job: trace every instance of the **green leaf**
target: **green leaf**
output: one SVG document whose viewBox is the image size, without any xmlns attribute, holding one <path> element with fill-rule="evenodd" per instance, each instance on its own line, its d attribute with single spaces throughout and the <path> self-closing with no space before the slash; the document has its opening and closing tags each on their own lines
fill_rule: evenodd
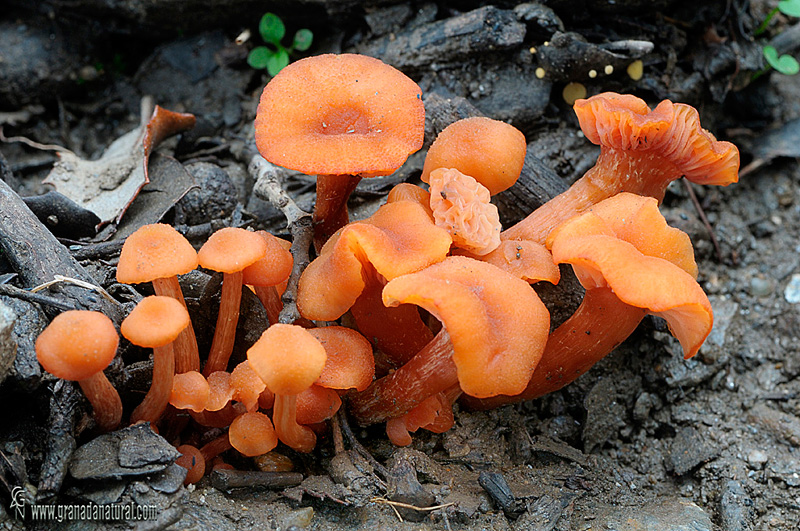
<svg viewBox="0 0 800 531">
<path fill-rule="evenodd" d="M 783 0 L 778 3 L 778 9 L 784 14 L 788 16 L 795 17 L 800 17 L 800 0 Z"/>
<path fill-rule="evenodd" d="M 280 47 L 278 51 L 269 57 L 266 67 L 269 74 L 274 77 L 276 75 L 285 67 L 289 64 L 289 57 L 288 53 L 284 48 Z"/>
<path fill-rule="evenodd" d="M 304 51 L 308 50 L 311 45 L 313 41 L 313 33 L 308 29 L 300 29 L 295 33 L 292 46 L 294 50 L 300 51 Z"/>
<path fill-rule="evenodd" d="M 793 57 L 787 54 L 785 54 L 779 57 L 776 49 L 771 46 L 764 46 L 763 50 L 763 54 L 768 64 L 778 72 L 787 75 L 794 75 L 800 72 L 800 63 Z"/>
<path fill-rule="evenodd" d="M 259 32 L 265 42 L 270 43 L 279 44 L 285 35 L 285 26 L 281 19 L 276 15 L 272 13 L 267 13 L 262 16 L 259 25 Z"/>
<path fill-rule="evenodd" d="M 268 63 L 270 59 L 276 53 L 264 46 L 254 48 L 248 55 L 247 60 L 248 65 L 255 69 L 264 69 L 268 67 Z"/>
</svg>

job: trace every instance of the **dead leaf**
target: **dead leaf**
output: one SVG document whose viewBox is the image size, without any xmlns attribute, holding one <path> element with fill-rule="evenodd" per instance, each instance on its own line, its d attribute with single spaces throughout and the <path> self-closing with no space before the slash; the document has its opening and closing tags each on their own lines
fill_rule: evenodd
<svg viewBox="0 0 800 531">
<path fill-rule="evenodd" d="M 196 120 L 193 114 L 178 113 L 156 106 L 150 114 L 143 107 L 142 126 L 116 139 L 98 160 L 85 160 L 72 153 L 63 152 L 48 176 L 43 182 L 55 186 L 56 190 L 99 217 L 102 225 L 114 221 L 118 222 L 144 185 L 149 182 L 147 166 L 150 154 L 161 141 L 170 136 L 193 127 Z"/>
</svg>

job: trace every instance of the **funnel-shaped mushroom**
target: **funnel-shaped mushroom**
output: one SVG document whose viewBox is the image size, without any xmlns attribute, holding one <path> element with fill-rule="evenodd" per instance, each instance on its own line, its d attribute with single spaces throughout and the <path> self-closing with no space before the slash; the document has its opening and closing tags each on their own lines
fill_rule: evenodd
<svg viewBox="0 0 800 531">
<path fill-rule="evenodd" d="M 301 452 L 310 452 L 316 444 L 316 436 L 310 429 L 298 424 L 296 418 L 296 396 L 313 384 L 321 374 L 326 361 L 325 347 L 305 329 L 299 326 L 279 323 L 268 328 L 261 337 L 247 352 L 248 359 L 252 368 L 275 395 L 273 411 L 273 421 L 279 439 L 292 448 Z"/>
<path fill-rule="evenodd" d="M 126 240 L 121 251 L 116 276 L 118 282 L 132 284 L 151 282 L 156 295 L 172 297 L 180 302 L 185 308 L 186 304 L 176 275 L 186 274 L 198 267 L 197 253 L 185 237 L 172 227 L 165 224 L 152 224 L 143 226 L 129 236 Z M 190 323 L 176 338 L 174 346 L 176 372 L 181 373 L 200 369 L 198 347 L 193 328 Z"/>
<path fill-rule="evenodd" d="M 466 393 L 479 398 L 511 393 L 524 389 L 541 356 L 549 329 L 549 313 L 528 283 L 490 264 L 465 257 L 450 257 L 419 272 L 395 278 L 386 285 L 383 294 L 385 305 L 409 303 L 421 306 L 441 321 L 443 329 L 430 343 L 403 366 L 372 384 L 367 390 L 354 396 L 350 403 L 356 419 L 362 424 L 371 424 L 404 414 L 427 398 L 456 384 Z"/>
<path fill-rule="evenodd" d="M 103 373 L 115 356 L 119 339 L 115 328 L 109 318 L 100 312 L 72 310 L 57 315 L 38 337 L 35 344 L 35 348 L 38 360 L 44 369 L 58 378 L 66 380 L 77 381 L 94 411 L 95 420 L 102 431 L 112 430 L 119 425 L 122 414 L 122 405 L 119 395 Z"/>
<path fill-rule="evenodd" d="M 401 72 L 375 58 L 353 54 L 325 54 L 296 61 L 285 68 L 266 85 L 260 100 L 255 123 L 257 147 L 264 158 L 272 163 L 307 174 L 317 174 L 317 197 L 314 215 L 316 243 L 318 250 L 325 241 L 348 221 L 346 201 L 362 176 L 367 177 L 390 174 L 402 165 L 408 156 L 422 147 L 424 132 L 424 109 L 419 86 Z"/>
<path fill-rule="evenodd" d="M 701 128 L 697 111 L 692 106 L 663 100 L 652 112 L 644 101 L 634 96 L 605 93 L 575 103 L 574 107 L 584 133 L 589 140 L 601 146 L 601 153 L 595 166 L 565 192 L 559 195 L 504 232 L 500 237 L 510 240 L 527 239 L 543 243 L 551 230 L 571 217 L 588 210 L 591 206 L 620 192 L 627 192 L 653 197 L 660 202 L 669 183 L 683 176 L 695 183 L 725 186 L 738 181 L 739 152 L 733 144 L 715 139 L 713 135 Z"/>
<path fill-rule="evenodd" d="M 381 350 L 398 363 L 402 363 L 426 344 L 433 336 L 420 318 L 417 309 L 412 306 L 386 308 L 381 301 L 381 291 L 385 282 L 401 275 L 417 271 L 446 257 L 452 241 L 447 231 L 436 226 L 420 204 L 410 201 L 399 201 L 381 206 L 373 216 L 360 222 L 351 223 L 326 243 L 319 256 L 306 269 L 300 279 L 298 289 L 298 307 L 303 317 L 314 320 L 335 320 L 351 309 L 360 331 L 368 338 L 373 339 Z"/>
<path fill-rule="evenodd" d="M 173 379 L 175 372 L 175 358 L 173 348 L 173 343 L 181 332 L 190 324 L 189 314 L 183 305 L 177 300 L 170 297 L 158 296 L 151 296 L 143 299 L 123 321 L 120 328 L 122 335 L 132 343 L 141 347 L 153 349 L 153 370 L 150 388 L 143 401 L 132 413 L 130 422 L 135 423 L 140 421 L 157 422 L 168 405 L 173 386 Z"/>
<path fill-rule="evenodd" d="M 542 358 L 525 391 L 518 396 L 493 398 L 481 401 L 468 401 L 469 405 L 488 408 L 511 402 L 535 398 L 559 389 L 573 381 L 628 337 L 647 313 L 663 317 L 682 346 L 687 359 L 697 352 L 712 328 L 713 316 L 709 301 L 695 279 L 697 271 L 688 235 L 668 226 L 658 210 L 657 201 L 652 198 L 623 193 L 597 204 L 590 211 L 567 222 L 553 231 L 548 241 L 556 263 L 570 263 L 586 291 L 584 299 L 577 311 L 551 334 Z"/>
<path fill-rule="evenodd" d="M 202 267 L 223 273 L 223 279 L 218 318 L 209 355 L 202 373 L 207 376 L 214 372 L 226 370 L 233 349 L 239 314 L 243 281 L 243 270 L 264 257 L 267 251 L 267 242 L 259 234 L 239 228 L 229 227 L 215 232 L 199 250 L 198 259 Z"/>
<path fill-rule="evenodd" d="M 494 195 L 512 186 L 519 177 L 523 166 L 527 147 L 524 135 L 512 125 L 485 117 L 471 117 L 454 122 L 441 131 L 428 150 L 421 177 L 422 181 L 428 183 L 430 174 L 435 170 L 441 168 L 452 168 L 472 177 L 489 190 L 490 194 Z"/>
</svg>

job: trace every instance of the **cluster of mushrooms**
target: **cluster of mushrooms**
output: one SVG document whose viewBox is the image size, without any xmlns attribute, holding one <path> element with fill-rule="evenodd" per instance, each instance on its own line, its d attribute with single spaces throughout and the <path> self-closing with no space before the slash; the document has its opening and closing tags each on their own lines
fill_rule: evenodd
<svg viewBox="0 0 800 531">
<path fill-rule="evenodd" d="M 247 457 L 267 454 L 280 442 L 297 451 L 309 452 L 316 446 L 316 434 L 346 399 L 351 416 L 362 426 L 385 422 L 387 435 L 397 445 L 411 444 L 410 433 L 420 428 L 440 433 L 453 426 L 452 404 L 459 398 L 471 408 L 483 409 L 543 396 L 572 382 L 629 336 L 647 313 L 663 317 L 688 358 L 695 355 L 712 328 L 712 307 L 699 284 L 691 241 L 685 233 L 668 226 L 658 207 L 670 182 L 683 176 L 698 184 L 725 185 L 738 181 L 738 149 L 701 129 L 696 109 L 664 100 L 653 110 L 635 96 L 604 93 L 574 104 L 585 137 L 602 148 L 597 163 L 568 190 L 504 231 L 491 197 L 513 185 L 522 169 L 527 144 L 522 133 L 508 124 L 487 118 L 462 119 L 445 128 L 429 148 L 421 178 L 427 188 L 406 183 L 396 186 L 372 217 L 349 223 L 346 201 L 361 178 L 391 174 L 423 144 L 425 112 L 419 87 L 404 74 L 374 58 L 349 54 L 305 58 L 285 68 L 264 88 L 256 119 L 256 142 L 262 157 L 278 166 L 318 176 L 314 223 L 315 258 L 300 276 L 296 300 L 302 319 L 292 324 L 278 323 L 281 295 L 294 264 L 288 242 L 266 233 L 228 227 L 213 234 L 198 252 L 170 225 L 144 226 L 125 241 L 116 275 L 119 283 L 152 283 L 155 295 L 144 298 L 122 323 L 120 333 L 134 344 L 153 349 L 153 383 L 141 404 L 130 413 L 129 423 L 149 422 L 155 429 L 190 419 L 198 429 L 227 428 L 223 435 L 200 448 L 176 441 L 190 471 L 187 481 L 198 481 L 207 467 L 225 466 L 218 454 L 233 448 Z M 110 320 L 98 312 L 70 311 L 56 317 L 35 343 L 41 365 L 57 377 L 78 381 L 92 406 L 100 430 L 119 427 L 124 414 L 120 398 L 102 373 L 117 351 L 118 335 Z M 214 340 L 203 365 L 177 276 L 199 267 L 224 273 Z M 552 332 L 549 313 L 530 284 L 560 281 L 559 264 L 569 264 L 586 291 L 580 307 Z M 240 364 L 230 367 L 242 290 L 250 288 L 262 300 L 270 325 Z"/>
</svg>

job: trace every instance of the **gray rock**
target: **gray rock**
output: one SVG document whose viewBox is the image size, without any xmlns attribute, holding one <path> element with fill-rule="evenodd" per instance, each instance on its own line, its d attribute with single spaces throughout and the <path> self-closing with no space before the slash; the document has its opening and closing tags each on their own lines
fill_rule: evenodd
<svg viewBox="0 0 800 531">
<path fill-rule="evenodd" d="M 70 474 L 77 479 L 102 479 L 113 478 L 118 479 L 130 476 L 140 476 L 163 471 L 181 454 L 163 438 L 152 431 L 148 424 L 141 423 L 114 432 L 102 435 L 77 449 L 74 454 L 69 468 Z"/>
<path fill-rule="evenodd" d="M 17 314 L 0 300 L 0 385 L 9 373 L 16 359 L 17 347 L 13 332 Z"/>
<path fill-rule="evenodd" d="M 640 507 L 618 507 L 598 508 L 597 518 L 592 522 L 592 528 L 600 530 L 629 531 L 712 531 L 714 528 L 709 516 L 702 509 L 692 502 L 678 499 L 669 499 L 661 501 L 650 503 Z"/>
<path fill-rule="evenodd" d="M 707 445 L 704 439 L 696 429 L 691 427 L 687 427 L 679 430 L 673 441 L 667 460 L 667 467 L 673 471 L 676 475 L 683 475 L 700 464 L 709 460 L 717 455 L 717 450 Z"/>
<path fill-rule="evenodd" d="M 725 485 L 720 502 L 720 514 L 722 522 L 722 526 L 725 531 L 750 531 L 752 528 L 752 521 L 754 514 L 754 503 L 745 490 L 739 481 L 731 480 Z"/>
<path fill-rule="evenodd" d="M 186 169 L 192 176 L 196 184 L 175 206 L 176 216 L 180 223 L 191 225 L 201 224 L 211 219 L 223 219 L 229 217 L 233 212 L 238 202 L 237 191 L 226 171 L 217 165 L 205 162 L 186 164 Z"/>
</svg>

